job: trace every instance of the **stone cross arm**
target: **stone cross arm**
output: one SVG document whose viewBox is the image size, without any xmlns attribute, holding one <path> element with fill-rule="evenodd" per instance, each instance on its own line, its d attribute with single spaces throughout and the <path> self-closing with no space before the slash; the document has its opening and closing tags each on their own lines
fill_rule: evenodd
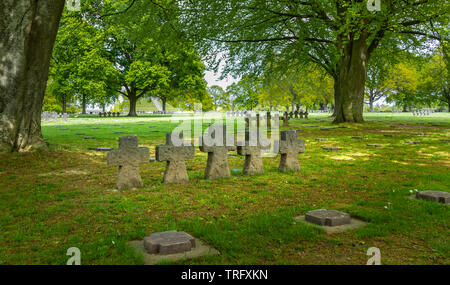
<svg viewBox="0 0 450 285">
<path fill-rule="evenodd" d="M 195 154 L 195 147 L 193 146 L 182 146 L 176 147 L 178 146 L 162 145 L 158 145 L 160 146 L 156 146 L 156 160 L 161 162 L 162 161 L 176 161 L 189 159 L 194 158 Z"/>
<path fill-rule="evenodd" d="M 148 163 L 150 155 L 148 147 L 139 147 L 135 149 L 126 150 L 120 149 L 113 150 L 108 152 L 107 157 L 107 164 L 110 166 L 120 166 L 125 164 L 136 165 L 146 163 Z"/>
<path fill-rule="evenodd" d="M 281 134 L 281 140 L 279 143 L 279 152 L 280 154 L 293 153 L 304 153 L 305 151 L 305 141 L 297 139 L 297 132 L 294 130 L 286 130 L 288 131 L 283 131 Z"/>
</svg>

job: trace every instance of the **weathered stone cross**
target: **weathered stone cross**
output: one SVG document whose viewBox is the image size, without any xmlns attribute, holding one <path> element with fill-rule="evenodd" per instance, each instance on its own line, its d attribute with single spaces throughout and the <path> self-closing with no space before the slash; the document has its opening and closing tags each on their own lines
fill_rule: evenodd
<svg viewBox="0 0 450 285">
<path fill-rule="evenodd" d="M 171 133 L 166 134 L 166 144 L 162 145 L 156 146 L 156 160 L 161 161 L 167 161 L 163 179 L 164 183 L 169 184 L 178 184 L 187 183 L 189 180 L 184 160 L 194 158 L 195 154 L 195 146 L 185 146 L 181 145 L 181 141 L 183 140 L 183 133 Z M 178 139 L 174 142 L 172 135 L 177 136 L 178 134 Z M 180 142 L 179 146 L 177 142 Z"/>
<path fill-rule="evenodd" d="M 284 172 L 290 170 L 297 171 L 301 170 L 298 161 L 298 153 L 304 153 L 305 149 L 305 141 L 297 139 L 297 130 L 286 130 L 281 132 L 281 140 L 279 143 L 279 154 L 281 154 L 281 159 L 279 167 L 279 171 Z"/>
<path fill-rule="evenodd" d="M 239 155 L 245 155 L 245 161 L 243 171 L 244 174 L 253 175 L 257 174 L 261 174 L 264 172 L 263 167 L 263 163 L 261 153 L 262 150 L 270 148 L 270 141 L 262 141 L 260 133 L 255 131 L 256 132 L 246 132 L 245 137 L 244 146 L 237 146 L 237 151 Z"/>
<path fill-rule="evenodd" d="M 149 149 L 146 147 L 138 147 L 138 136 L 124 136 L 119 138 L 119 149 L 109 151 L 107 155 L 107 164 L 111 166 L 119 166 L 119 172 L 117 178 L 117 186 L 119 190 L 144 186 L 139 172 L 139 164 L 148 163 L 149 161 Z"/>
<path fill-rule="evenodd" d="M 200 139 L 200 151 L 208 153 L 207 165 L 205 169 L 205 179 L 215 179 L 230 176 L 230 169 L 229 171 L 227 152 L 229 151 L 236 150 L 236 146 L 234 140 L 234 136 L 226 134 L 226 125 L 211 125 L 208 130 L 207 134 L 204 134 Z"/>
</svg>

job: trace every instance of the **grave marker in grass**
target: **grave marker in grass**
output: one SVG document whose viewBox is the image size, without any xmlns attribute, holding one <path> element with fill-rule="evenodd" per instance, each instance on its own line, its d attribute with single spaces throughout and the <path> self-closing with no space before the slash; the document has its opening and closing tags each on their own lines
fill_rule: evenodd
<svg viewBox="0 0 450 285">
<path fill-rule="evenodd" d="M 234 136 L 226 134 L 226 125 L 210 125 L 207 131 L 203 136 L 199 138 L 200 147 L 200 151 L 208 153 L 207 165 L 205 169 L 205 179 L 215 179 L 225 177 L 230 177 L 230 172 L 228 164 L 228 159 L 227 152 L 230 151 L 236 150 L 236 146 L 234 142 Z"/>
<path fill-rule="evenodd" d="M 305 141 L 301 140 L 297 138 L 297 130 L 286 130 L 281 132 L 281 137 L 279 143 L 279 149 L 278 153 L 281 154 L 281 158 L 279 167 L 279 171 L 283 172 L 292 170 L 293 171 L 299 171 L 300 167 L 298 161 L 298 153 L 305 153 Z"/>
<path fill-rule="evenodd" d="M 138 136 L 125 136 L 119 138 L 119 148 L 108 152 L 107 157 L 107 164 L 110 166 L 118 166 L 119 170 L 117 178 L 117 186 L 119 190 L 131 188 L 142 187 L 143 183 L 139 171 L 139 164 L 148 163 L 149 159 L 149 149 L 146 147 L 138 147 Z"/>
<path fill-rule="evenodd" d="M 264 172 L 263 167 L 263 163 L 261 154 L 262 150 L 270 148 L 270 141 L 263 141 L 259 131 L 252 132 L 250 131 L 245 133 L 245 140 L 241 146 L 237 146 L 237 151 L 239 155 L 245 156 L 245 161 L 243 169 L 243 173 L 250 175 L 261 174 Z"/>
<path fill-rule="evenodd" d="M 418 192 L 416 194 L 416 198 L 431 201 L 433 201 L 445 204 L 449 204 L 450 202 L 450 193 L 441 191 L 426 190 L 428 191 L 424 191 Z"/>
<path fill-rule="evenodd" d="M 185 146 L 181 144 L 181 140 L 183 140 L 183 133 L 171 133 L 173 132 L 166 134 L 166 144 L 162 145 L 156 146 L 156 160 L 161 162 L 162 161 L 166 161 L 166 167 L 163 180 L 165 184 L 178 184 L 187 183 L 189 180 L 184 160 L 194 158 L 195 154 L 195 146 Z M 174 136 L 179 136 L 174 142 Z"/>
</svg>

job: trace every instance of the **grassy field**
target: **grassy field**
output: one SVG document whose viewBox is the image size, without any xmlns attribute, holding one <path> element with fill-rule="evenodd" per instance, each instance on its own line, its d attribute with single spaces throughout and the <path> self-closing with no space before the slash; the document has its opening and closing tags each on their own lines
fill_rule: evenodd
<svg viewBox="0 0 450 285">
<path fill-rule="evenodd" d="M 183 264 L 365 264 L 368 258 L 367 249 L 374 246 L 380 248 L 382 264 L 450 264 L 449 226 L 450 211 L 447 205 L 408 198 L 417 191 L 426 190 L 449 191 L 450 180 L 449 169 L 450 163 L 449 142 L 441 140 L 450 138 L 450 114 L 434 114 L 428 117 L 414 117 L 410 114 L 365 114 L 366 124 L 346 124 L 346 129 L 320 130 L 331 125 L 331 119 L 325 115 L 311 114 L 309 120 L 290 120 L 290 128 L 298 127 L 299 138 L 306 140 L 306 152 L 298 156 L 302 170 L 295 173 L 279 173 L 277 169 L 280 157 L 264 158 L 265 174 L 252 177 L 242 175 L 243 158 L 236 155 L 229 158 L 232 178 L 213 181 L 202 179 L 207 156 L 196 149 L 196 158 L 187 161 L 190 183 L 182 186 L 161 184 L 165 163 L 155 162 L 141 165 L 140 172 L 146 187 L 135 190 L 115 191 L 117 168 L 106 166 L 105 153 L 92 151 L 88 148 L 103 146 L 116 148 L 118 137 L 129 134 L 138 134 L 140 146 L 148 146 L 154 158 L 155 145 L 162 144 L 166 133 L 177 125 L 167 118 L 146 117 L 134 118 L 73 118 L 68 121 L 43 122 L 43 134 L 49 144 L 49 151 L 5 154 L 0 155 L 0 264 L 66 264 L 66 250 L 71 247 L 80 247 L 82 264 L 142 264 L 143 260 L 126 245 L 128 241 L 141 238 L 153 232 L 172 229 L 186 231 L 207 242 L 221 252 L 220 256 L 184 261 Z M 318 208 L 343 210 L 369 223 L 366 227 L 329 236 L 320 228 L 293 221 L 293 217 Z M 341 151 L 333 152 L 322 150 L 323 145 L 342 147 Z M 407 144 L 407 140 L 420 141 L 419 145 Z M 366 144 L 383 144 L 381 148 L 370 147 Z M 84 140 L 83 136 L 95 136 L 93 140 Z M 361 141 L 351 136 L 365 136 Z M 329 138 L 319 142 L 314 138 Z"/>
</svg>

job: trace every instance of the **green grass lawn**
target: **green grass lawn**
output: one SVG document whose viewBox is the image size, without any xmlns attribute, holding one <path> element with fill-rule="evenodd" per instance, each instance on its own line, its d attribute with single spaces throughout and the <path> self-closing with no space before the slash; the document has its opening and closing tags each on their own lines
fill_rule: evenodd
<svg viewBox="0 0 450 285">
<path fill-rule="evenodd" d="M 365 114 L 366 124 L 346 124 L 346 129 L 320 130 L 331 125 L 331 119 L 324 114 L 311 114 L 309 120 L 290 120 L 290 128 L 298 127 L 299 137 L 306 141 L 306 152 L 299 155 L 301 172 L 278 173 L 279 157 L 264 158 L 265 174 L 251 177 L 232 170 L 231 178 L 212 181 L 202 178 L 207 156 L 196 149 L 196 158 L 186 161 L 190 182 L 186 185 L 164 185 L 162 181 L 165 163 L 155 162 L 141 165 L 140 172 L 146 187 L 134 190 L 115 191 L 117 168 L 106 166 L 106 153 L 88 150 L 93 147 L 117 147 L 118 137 L 137 133 L 140 146 L 148 146 L 153 158 L 156 145 L 164 143 L 165 134 L 178 125 L 166 117 L 114 118 L 85 117 L 53 122 L 43 122 L 43 134 L 49 144 L 49 151 L 5 154 L 0 155 L 0 264 L 66 264 L 66 250 L 71 247 L 80 247 L 82 264 L 142 264 L 143 260 L 126 245 L 128 241 L 141 238 L 153 232 L 173 229 L 188 232 L 210 244 L 221 252 L 220 256 L 202 258 L 181 262 L 185 264 L 365 264 L 368 258 L 367 249 L 374 246 L 380 248 L 382 264 L 450 264 L 449 225 L 450 211 L 447 205 L 408 198 L 418 190 L 434 190 L 449 191 L 450 180 L 449 169 L 450 162 L 449 143 L 440 139 L 450 139 L 450 114 L 434 114 L 428 117 L 414 117 L 410 114 Z M 366 227 L 329 236 L 320 228 L 293 221 L 294 217 L 319 208 L 342 210 L 369 223 Z M 244 161 L 241 156 L 229 156 L 230 169 L 241 169 Z M 332 152 L 323 150 L 322 146 L 338 146 L 342 151 Z M 419 145 L 407 144 L 408 140 L 421 141 Z M 383 144 L 382 148 L 370 147 L 366 144 Z M 84 140 L 83 136 L 95 136 L 93 140 Z M 328 141 L 316 141 L 315 138 L 328 138 Z M 351 136 L 364 136 L 361 141 Z"/>
</svg>

